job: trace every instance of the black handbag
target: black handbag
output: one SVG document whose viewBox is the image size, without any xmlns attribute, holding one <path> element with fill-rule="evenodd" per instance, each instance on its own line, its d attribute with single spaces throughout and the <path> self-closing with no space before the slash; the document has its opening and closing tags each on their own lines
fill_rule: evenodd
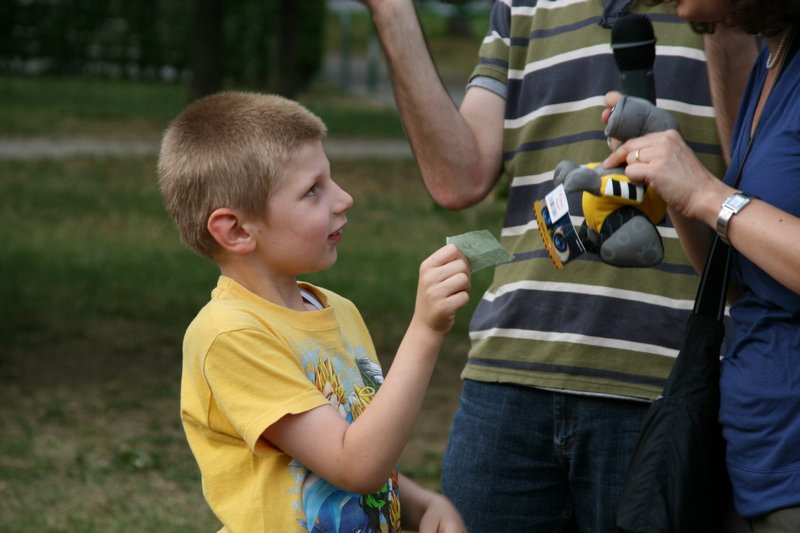
<svg viewBox="0 0 800 533">
<path fill-rule="evenodd" d="M 646 416 L 626 477 L 617 516 L 617 525 L 622 531 L 633 533 L 680 532 L 713 532 L 719 530 L 723 513 L 730 497 L 730 488 L 725 467 L 725 445 L 718 420 L 719 404 L 719 362 L 724 331 L 723 320 L 730 253 L 730 246 L 716 237 L 706 263 L 693 310 L 687 322 L 685 339 L 660 397 L 653 402 Z"/>
</svg>

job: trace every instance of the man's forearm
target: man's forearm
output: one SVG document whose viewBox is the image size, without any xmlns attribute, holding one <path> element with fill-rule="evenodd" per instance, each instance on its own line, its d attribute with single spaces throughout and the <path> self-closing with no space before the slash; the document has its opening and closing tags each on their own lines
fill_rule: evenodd
<svg viewBox="0 0 800 533">
<path fill-rule="evenodd" d="M 381 40 L 389 67 L 396 99 L 406 132 L 416 157 L 427 188 L 434 198 L 445 207 L 460 208 L 476 201 L 455 199 L 465 189 L 475 191 L 475 195 L 485 195 L 485 187 L 474 183 L 479 179 L 481 151 L 474 134 L 443 85 L 430 54 L 412 0 L 385 0 L 370 2 L 374 22 Z"/>
</svg>

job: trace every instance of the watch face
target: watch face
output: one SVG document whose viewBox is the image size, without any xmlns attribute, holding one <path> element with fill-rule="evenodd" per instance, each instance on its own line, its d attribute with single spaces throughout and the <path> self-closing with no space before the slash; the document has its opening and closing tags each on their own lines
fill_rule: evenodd
<svg viewBox="0 0 800 533">
<path fill-rule="evenodd" d="M 741 194 L 735 194 L 727 199 L 725 202 L 725 205 L 734 211 L 737 212 L 749 202 L 750 198 Z"/>
</svg>

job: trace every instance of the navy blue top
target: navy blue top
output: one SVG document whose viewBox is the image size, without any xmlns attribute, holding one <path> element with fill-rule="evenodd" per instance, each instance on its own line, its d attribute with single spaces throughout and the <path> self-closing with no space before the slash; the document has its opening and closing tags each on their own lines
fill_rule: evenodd
<svg viewBox="0 0 800 533">
<path fill-rule="evenodd" d="M 733 251 L 731 280 L 743 288 L 743 296 L 731 307 L 732 329 L 722 366 L 720 418 L 728 445 L 727 463 L 733 485 L 736 508 L 740 515 L 750 517 L 782 508 L 800 505 L 800 296 L 782 285 L 742 255 Z M 787 62 L 764 107 L 750 153 L 743 168 L 739 189 L 795 216 L 800 216 L 800 54 L 795 53 Z M 725 181 L 731 184 L 748 145 L 754 112 L 767 72 L 765 65 L 768 50 L 764 49 L 751 74 L 734 131 L 732 159 Z M 800 247 L 800 234 L 795 240 Z"/>
</svg>

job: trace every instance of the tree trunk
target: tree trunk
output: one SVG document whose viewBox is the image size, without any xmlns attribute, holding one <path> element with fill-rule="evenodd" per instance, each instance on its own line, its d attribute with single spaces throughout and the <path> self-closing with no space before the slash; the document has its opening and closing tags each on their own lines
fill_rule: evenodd
<svg viewBox="0 0 800 533">
<path fill-rule="evenodd" d="M 188 97 L 190 102 L 196 99 L 220 91 L 223 86 L 223 68 L 222 59 L 223 37 L 222 32 L 223 0 L 195 0 L 194 33 L 191 52 L 191 68 L 192 74 L 188 89 Z"/>
<path fill-rule="evenodd" d="M 297 0 L 279 0 L 279 19 L 276 39 L 271 46 L 273 54 L 270 64 L 269 91 L 291 98 L 297 93 L 298 86 L 297 44 L 299 23 L 298 19 L 299 13 Z"/>
</svg>

